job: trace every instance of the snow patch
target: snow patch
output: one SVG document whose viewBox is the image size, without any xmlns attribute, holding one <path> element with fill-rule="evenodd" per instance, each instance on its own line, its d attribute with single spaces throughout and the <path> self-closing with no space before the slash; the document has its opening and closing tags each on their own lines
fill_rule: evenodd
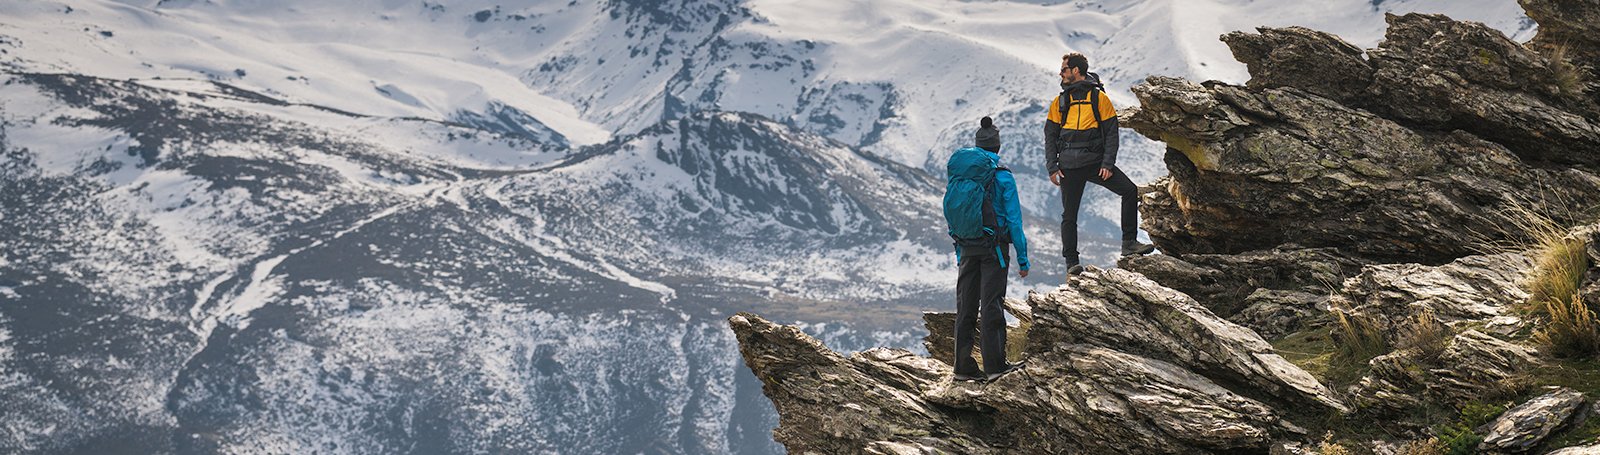
<svg viewBox="0 0 1600 455">
<path fill-rule="evenodd" d="M 249 313 L 263 306 L 283 292 L 283 282 L 281 278 L 272 278 L 273 270 L 289 255 L 280 255 L 259 262 L 255 265 L 249 281 L 244 290 L 237 295 L 225 306 L 221 308 L 218 316 L 237 322 L 240 329 L 249 325 L 248 317 Z"/>
</svg>

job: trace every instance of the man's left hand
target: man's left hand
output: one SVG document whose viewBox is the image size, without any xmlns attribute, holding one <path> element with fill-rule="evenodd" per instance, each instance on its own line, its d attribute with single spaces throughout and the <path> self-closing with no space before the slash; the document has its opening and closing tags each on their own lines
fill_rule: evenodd
<svg viewBox="0 0 1600 455">
<path fill-rule="evenodd" d="M 1112 175 L 1112 171 L 1108 168 L 1101 168 L 1099 172 L 1099 177 L 1104 181 L 1109 179 Z"/>
</svg>

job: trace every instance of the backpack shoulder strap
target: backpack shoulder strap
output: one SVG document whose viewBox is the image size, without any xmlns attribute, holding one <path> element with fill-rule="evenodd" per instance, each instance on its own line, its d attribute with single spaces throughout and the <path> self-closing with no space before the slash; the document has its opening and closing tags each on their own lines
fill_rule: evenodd
<svg viewBox="0 0 1600 455">
<path fill-rule="evenodd" d="M 1091 89 L 1088 97 L 1096 126 L 1098 127 L 1102 119 L 1098 107 L 1098 103 L 1101 90 L 1097 89 Z"/>
</svg>

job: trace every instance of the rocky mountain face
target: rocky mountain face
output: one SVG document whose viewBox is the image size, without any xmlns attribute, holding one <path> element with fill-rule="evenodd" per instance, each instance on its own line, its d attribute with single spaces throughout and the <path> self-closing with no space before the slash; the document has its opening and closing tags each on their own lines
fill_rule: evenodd
<svg viewBox="0 0 1600 455">
<path fill-rule="evenodd" d="M 1518 43 L 1478 23 L 1422 14 L 1390 16 L 1386 40 L 1365 51 L 1333 35 L 1302 28 L 1265 28 L 1221 37 L 1252 75 L 1244 86 L 1156 76 L 1133 88 L 1143 106 L 1122 116 L 1138 132 L 1166 143 L 1169 174 L 1144 188 L 1142 216 L 1161 255 L 1124 258 L 1116 269 L 1093 268 L 1056 289 L 1009 302 L 1012 360 L 1026 362 L 1021 370 L 981 383 L 951 381 L 949 314 L 927 314 L 929 358 L 887 347 L 843 356 L 799 331 L 746 312 L 729 319 L 746 361 L 781 414 L 775 437 L 793 453 L 1527 453 L 1594 453 L 1599 420 L 1591 418 L 1596 369 L 1590 354 L 1574 359 L 1546 349 L 1556 315 L 1530 308 L 1551 294 L 1535 283 L 1550 271 L 1553 248 L 1531 240 L 1528 212 L 1541 213 L 1552 226 L 1580 226 L 1555 234 L 1582 266 L 1569 273 L 1573 300 L 1600 302 L 1600 112 L 1587 39 L 1595 23 L 1571 20 L 1600 13 L 1600 4 L 1525 0 L 1523 5 L 1542 27 L 1533 42 Z"/>
</svg>

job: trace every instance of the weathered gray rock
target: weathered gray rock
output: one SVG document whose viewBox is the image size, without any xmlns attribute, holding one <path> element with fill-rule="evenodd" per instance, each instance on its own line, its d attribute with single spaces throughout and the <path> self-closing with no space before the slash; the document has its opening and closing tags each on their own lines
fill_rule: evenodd
<svg viewBox="0 0 1600 455">
<path fill-rule="evenodd" d="M 1298 87 L 1312 93 L 1346 104 L 1358 103 L 1372 81 L 1373 71 L 1360 48 L 1348 43 L 1334 35 L 1301 27 L 1274 28 L 1260 27 L 1257 34 L 1233 31 L 1220 37 L 1230 48 L 1236 60 L 1246 64 L 1251 76 L 1248 86 L 1254 88 Z"/>
<path fill-rule="evenodd" d="M 1468 330 L 1454 336 L 1435 367 L 1429 370 L 1434 378 L 1426 384 L 1429 394 L 1454 403 L 1462 403 L 1501 392 L 1541 364 L 1534 349 L 1524 345 L 1505 341 L 1475 330 Z"/>
<path fill-rule="evenodd" d="M 1388 16 L 1389 27 L 1384 42 L 1367 53 L 1376 72 L 1369 90 L 1372 108 L 1386 116 L 1437 130 L 1459 129 L 1505 146 L 1528 163 L 1566 166 L 1581 166 L 1593 171 L 1600 167 L 1600 111 L 1575 83 L 1564 81 L 1561 70 L 1547 57 L 1507 38 L 1501 33 L 1481 23 L 1453 21 L 1442 15 L 1409 14 L 1402 16 Z"/>
<path fill-rule="evenodd" d="M 1479 452 L 1514 454 L 1527 453 L 1542 444 L 1546 438 L 1565 425 L 1586 401 L 1582 393 L 1564 387 L 1558 388 L 1509 410 L 1488 425 L 1488 431 L 1483 442 L 1478 446 Z"/>
<path fill-rule="evenodd" d="M 1143 105 L 1124 119 L 1138 132 L 1168 144 L 1169 177 L 1152 184 L 1143 204 L 1147 230 L 1163 251 L 1181 256 L 1193 253 L 1239 253 L 1293 242 L 1308 247 L 1338 247 L 1359 256 L 1383 261 L 1438 263 L 1470 254 L 1482 236 L 1496 237 L 1510 222 L 1498 210 L 1519 204 L 1564 201 L 1584 208 L 1600 201 L 1600 111 L 1593 102 L 1561 90 L 1563 74 L 1549 59 L 1480 24 L 1455 22 L 1440 15 L 1391 16 L 1387 39 L 1368 54 L 1366 63 L 1335 37 L 1302 29 L 1263 29 L 1261 34 L 1230 34 L 1226 39 L 1253 74 L 1249 87 L 1154 77 L 1133 88 Z M 1364 78 L 1319 67 L 1347 64 L 1352 72 L 1374 71 L 1371 82 L 1356 97 L 1341 95 L 1361 85 Z"/>
<path fill-rule="evenodd" d="M 1585 166 L 1593 172 L 1600 158 L 1594 147 L 1600 144 L 1600 110 L 1585 93 L 1593 81 L 1591 76 L 1532 48 L 1521 45 L 1482 23 L 1454 21 L 1442 15 L 1409 14 L 1401 16 L 1388 15 L 1387 38 L 1363 57 L 1360 50 L 1334 36 L 1297 27 L 1280 29 L 1262 28 L 1260 34 L 1230 33 L 1222 38 L 1251 73 L 1250 88 L 1296 88 L 1422 128 L 1440 131 L 1459 129 L 1507 146 L 1512 152 L 1530 162 Z M 1573 13 L 1594 15 L 1593 7 L 1578 6 Z"/>
<path fill-rule="evenodd" d="M 1180 257 L 1165 255 L 1130 256 L 1119 259 L 1119 267 L 1138 272 L 1163 285 L 1184 292 L 1215 313 L 1255 329 L 1261 329 L 1233 317 L 1250 303 L 1247 298 L 1261 289 L 1327 294 L 1331 287 L 1358 273 L 1365 262 L 1348 257 L 1331 248 L 1310 249 L 1284 245 L 1276 248 L 1233 255 L 1215 254 L 1191 254 Z"/>
<path fill-rule="evenodd" d="M 1600 25 L 1600 2 L 1593 0 L 1518 0 L 1528 15 L 1540 24 L 1536 36 L 1528 45 L 1555 60 L 1566 60 L 1568 74 L 1585 89 L 1591 102 L 1600 104 L 1600 88 L 1596 82 L 1596 76 L 1600 74 L 1600 37 Z"/>
<path fill-rule="evenodd" d="M 1181 256 L 1198 253 L 1233 254 L 1294 243 L 1307 247 L 1331 247 L 1356 256 L 1377 260 L 1439 263 L 1470 254 L 1485 234 L 1492 237 L 1511 221 L 1497 210 L 1548 197 L 1588 207 L 1600 200 L 1600 177 L 1572 169 L 1544 169 L 1530 166 L 1501 145 L 1459 131 L 1446 133 L 1413 130 L 1393 121 L 1291 88 L 1254 90 L 1214 83 L 1202 85 L 1172 78 L 1154 77 L 1133 88 L 1144 106 L 1126 119 L 1135 130 L 1170 145 L 1166 160 L 1170 175 L 1151 184 L 1151 190 L 1143 196 L 1144 226 L 1162 251 Z M 1530 187 L 1549 188 L 1550 196 L 1523 190 Z"/>
<path fill-rule="evenodd" d="M 923 316 L 924 322 L 924 327 L 928 332 L 923 341 L 924 347 L 932 358 L 953 366 L 954 346 L 954 326 L 956 313 L 950 312 L 925 312 Z M 981 361 L 981 353 L 974 352 L 974 357 Z"/>
<path fill-rule="evenodd" d="M 1255 333 L 1217 317 L 1186 296 L 1128 271 L 1091 269 L 1054 293 L 1030 293 L 1031 323 L 1025 368 L 987 383 L 951 382 L 948 364 L 895 349 L 873 349 L 845 359 L 799 331 L 745 313 L 729 318 L 745 359 L 782 415 L 775 437 L 795 453 L 933 453 L 939 451 L 958 453 L 1209 453 L 1235 451 L 1266 451 L 1273 441 L 1303 437 L 1304 430 L 1285 419 L 1297 416 L 1320 419 L 1347 408 L 1308 373 L 1282 359 Z"/>
<path fill-rule="evenodd" d="M 1381 355 L 1369 360 L 1370 371 L 1355 384 L 1349 391 L 1352 400 L 1359 408 L 1381 414 L 1394 413 L 1410 409 L 1415 409 L 1423 405 L 1423 397 L 1421 392 L 1427 379 L 1425 371 L 1412 359 L 1413 353 L 1402 351 Z"/>
<path fill-rule="evenodd" d="M 1069 278 L 1068 285 L 1049 295 L 1029 294 L 1035 317 L 1030 335 L 1029 355 L 1053 345 L 1078 344 L 1112 347 L 1173 363 L 1192 370 L 1210 372 L 1228 382 L 1248 384 L 1270 396 L 1292 403 L 1342 410 L 1346 407 L 1312 376 L 1281 357 L 1256 333 L 1218 317 L 1184 294 L 1162 286 L 1141 275 L 1120 269 L 1102 270 L 1092 267 L 1082 275 Z"/>
<path fill-rule="evenodd" d="M 1600 444 L 1594 444 L 1592 445 L 1578 446 L 1559 449 L 1548 453 L 1547 455 L 1600 455 Z"/>
<path fill-rule="evenodd" d="M 1588 67 L 1592 71 L 1600 68 L 1600 1 L 1592 0 L 1518 0 L 1527 15 L 1539 24 L 1536 36 L 1529 44 L 1549 56 L 1559 53 L 1568 58 L 1572 64 Z M 1600 91 L 1590 91 L 1591 97 L 1600 103 Z"/>
<path fill-rule="evenodd" d="M 1306 328 L 1310 321 L 1324 320 L 1328 310 L 1327 305 L 1330 297 L 1326 294 L 1314 294 L 1297 291 L 1272 290 L 1262 288 L 1245 298 L 1245 309 L 1229 320 L 1250 328 L 1266 339 L 1276 339 Z"/>
<path fill-rule="evenodd" d="M 1540 364 L 1533 350 L 1525 346 L 1504 341 L 1475 330 L 1467 330 L 1453 337 L 1442 354 L 1436 359 L 1419 358 L 1419 353 L 1414 350 L 1400 350 L 1373 358 L 1369 361 L 1370 371 L 1350 391 L 1353 400 L 1362 408 L 1386 412 L 1398 412 L 1415 409 L 1426 401 L 1458 405 L 1502 392 L 1513 382 Z"/>
<path fill-rule="evenodd" d="M 1480 322 L 1496 333 L 1509 334 L 1527 324 L 1511 307 L 1526 300 L 1530 296 L 1522 286 L 1527 274 L 1534 266 L 1532 259 L 1521 253 L 1502 254 L 1466 256 L 1441 266 L 1413 264 L 1387 264 L 1367 266 L 1360 274 L 1345 281 L 1341 291 L 1331 303 L 1378 324 L 1392 343 L 1404 331 L 1398 330 L 1413 320 L 1419 313 L 1430 312 L 1442 323 Z"/>
<path fill-rule="evenodd" d="M 773 436 L 793 453 L 864 453 L 870 445 L 881 451 L 897 446 L 957 453 L 993 453 L 989 446 L 959 426 L 960 419 L 922 399 L 922 394 L 951 373 L 947 365 L 902 351 L 884 349 L 865 351 L 846 359 L 794 327 L 778 325 L 744 312 L 728 320 L 738 339 L 747 364 L 763 382 L 763 390 L 779 409 L 780 423 Z"/>
</svg>

